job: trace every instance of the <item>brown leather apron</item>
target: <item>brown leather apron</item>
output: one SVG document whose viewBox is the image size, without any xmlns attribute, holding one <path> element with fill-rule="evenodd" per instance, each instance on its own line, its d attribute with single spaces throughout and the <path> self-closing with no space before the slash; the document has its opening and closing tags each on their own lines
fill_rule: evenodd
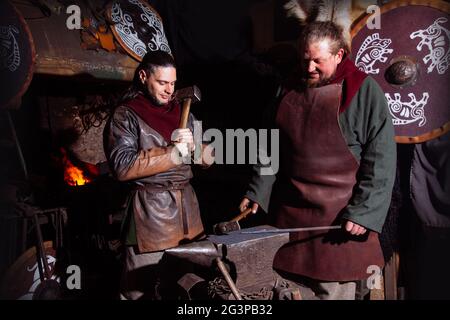
<svg viewBox="0 0 450 320">
<path fill-rule="evenodd" d="M 276 191 L 278 195 L 275 200 L 276 227 L 281 228 L 340 225 L 340 213 L 347 205 L 352 195 L 352 190 L 356 182 L 356 175 L 359 164 L 349 149 L 339 126 L 338 116 L 342 87 L 339 83 L 316 88 L 308 88 L 301 92 L 291 91 L 283 99 L 277 112 L 276 123 L 281 135 L 281 177 Z M 373 232 L 369 232 L 362 236 L 352 236 L 344 230 L 300 232 L 290 234 L 290 242 L 278 251 L 274 261 L 274 268 L 319 280 L 332 281 L 346 281 L 368 278 L 367 268 L 371 265 L 383 266 L 384 262 L 377 234 Z"/>
<path fill-rule="evenodd" d="M 200 218 L 198 202 L 193 189 L 188 180 L 176 182 L 171 181 L 165 185 L 158 186 L 154 185 L 138 186 L 134 189 L 138 192 L 134 195 L 134 215 L 138 247 L 140 252 L 150 252 L 167 249 L 198 238 L 204 235 L 202 222 Z M 145 210 L 142 206 L 143 202 L 146 205 Z"/>
</svg>

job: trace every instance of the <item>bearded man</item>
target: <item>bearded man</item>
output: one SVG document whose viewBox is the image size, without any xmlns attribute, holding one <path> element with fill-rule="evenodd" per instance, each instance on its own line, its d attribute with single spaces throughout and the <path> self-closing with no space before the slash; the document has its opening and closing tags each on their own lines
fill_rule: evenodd
<svg viewBox="0 0 450 320">
<path fill-rule="evenodd" d="M 254 213 L 260 208 L 268 213 L 270 197 L 270 212 L 274 217 L 274 225 L 279 228 L 286 228 L 343 225 L 341 229 L 327 231 L 317 231 L 290 233 L 290 242 L 281 248 L 275 256 L 274 267 L 282 276 L 301 284 L 303 297 L 314 299 L 355 299 L 356 280 L 366 279 L 372 274 L 374 266 L 383 268 L 384 261 L 378 237 L 384 223 L 390 203 L 396 167 L 396 149 L 393 127 L 384 93 L 373 79 L 357 69 L 348 57 L 349 53 L 341 28 L 332 22 L 312 22 L 304 28 L 300 40 L 300 57 L 302 69 L 301 85 L 294 90 L 286 91 L 273 115 L 274 127 L 280 129 L 280 170 L 278 175 L 262 176 L 258 166 L 240 207 L 242 211 L 251 206 Z"/>
</svg>

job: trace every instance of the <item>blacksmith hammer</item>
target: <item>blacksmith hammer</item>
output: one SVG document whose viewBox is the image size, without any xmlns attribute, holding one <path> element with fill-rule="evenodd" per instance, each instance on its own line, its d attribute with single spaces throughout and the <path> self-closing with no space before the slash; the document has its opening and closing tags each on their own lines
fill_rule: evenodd
<svg viewBox="0 0 450 320">
<path fill-rule="evenodd" d="M 175 98 L 180 102 L 182 102 L 182 111 L 181 115 L 179 128 L 186 128 L 189 114 L 190 112 L 190 107 L 191 103 L 195 103 L 196 102 L 201 101 L 201 93 L 198 87 L 194 85 L 195 86 L 188 87 L 181 89 L 177 90 L 175 94 Z"/>
<path fill-rule="evenodd" d="M 251 213 L 252 209 L 253 208 L 247 208 L 241 213 L 237 216 L 231 220 L 227 222 L 223 222 L 216 224 L 213 226 L 213 230 L 214 234 L 220 235 L 222 234 L 226 234 L 232 231 L 236 231 L 241 229 L 239 222 L 242 219 L 246 217 Z"/>
</svg>

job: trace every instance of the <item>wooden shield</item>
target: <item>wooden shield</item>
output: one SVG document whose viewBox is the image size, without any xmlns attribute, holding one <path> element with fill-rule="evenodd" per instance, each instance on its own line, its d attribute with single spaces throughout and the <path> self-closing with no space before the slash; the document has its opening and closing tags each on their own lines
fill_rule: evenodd
<svg viewBox="0 0 450 320">
<path fill-rule="evenodd" d="M 381 7 L 380 27 L 376 28 L 376 18 L 368 14 L 362 17 L 352 29 L 352 57 L 357 67 L 377 80 L 385 93 L 393 120 L 397 143 L 418 143 L 432 139 L 450 131 L 450 123 L 449 87 L 450 79 L 450 4 L 440 1 L 393 1 Z"/>
<path fill-rule="evenodd" d="M 35 49 L 31 33 L 24 19 L 19 11 L 8 1 L 0 1 L 0 81 L 1 85 L 0 96 L 0 108 L 12 108 L 20 106 L 20 99 L 27 89 L 32 79 L 33 72 L 35 61 Z"/>
<path fill-rule="evenodd" d="M 144 2 L 139 0 L 113 0 L 107 10 L 107 14 L 110 21 L 112 23 L 111 28 L 116 39 L 126 52 L 140 62 L 148 50 L 153 51 L 162 50 L 171 53 L 171 51 L 166 37 L 164 31 L 162 20 L 158 13 L 151 6 Z"/>
<path fill-rule="evenodd" d="M 2 278 L 0 289 L 0 298 L 10 300 L 32 300 L 35 291 L 41 283 L 37 262 L 36 248 L 32 247 L 23 253 L 11 266 L 6 272 Z M 46 241 L 44 244 L 44 248 L 50 269 L 50 274 L 51 278 L 59 282 L 60 277 L 56 275 L 55 271 L 56 259 L 56 252 L 51 241 Z"/>
</svg>

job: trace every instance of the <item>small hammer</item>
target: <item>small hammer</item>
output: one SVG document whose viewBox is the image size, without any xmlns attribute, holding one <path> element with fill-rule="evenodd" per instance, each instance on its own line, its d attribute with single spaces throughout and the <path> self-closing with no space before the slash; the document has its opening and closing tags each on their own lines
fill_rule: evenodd
<svg viewBox="0 0 450 320">
<path fill-rule="evenodd" d="M 189 114 L 190 112 L 190 107 L 191 103 L 195 103 L 196 102 L 201 101 L 201 93 L 198 87 L 194 85 L 195 86 L 188 87 L 181 89 L 177 90 L 175 94 L 175 98 L 182 103 L 182 110 L 179 128 L 186 128 Z"/>
<path fill-rule="evenodd" d="M 251 213 L 252 209 L 251 207 L 246 209 L 237 216 L 231 220 L 227 222 L 222 222 L 214 225 L 213 228 L 214 234 L 218 234 L 218 235 L 222 234 L 226 234 L 232 231 L 236 231 L 241 229 L 239 222 L 242 219 L 246 217 Z"/>
</svg>

